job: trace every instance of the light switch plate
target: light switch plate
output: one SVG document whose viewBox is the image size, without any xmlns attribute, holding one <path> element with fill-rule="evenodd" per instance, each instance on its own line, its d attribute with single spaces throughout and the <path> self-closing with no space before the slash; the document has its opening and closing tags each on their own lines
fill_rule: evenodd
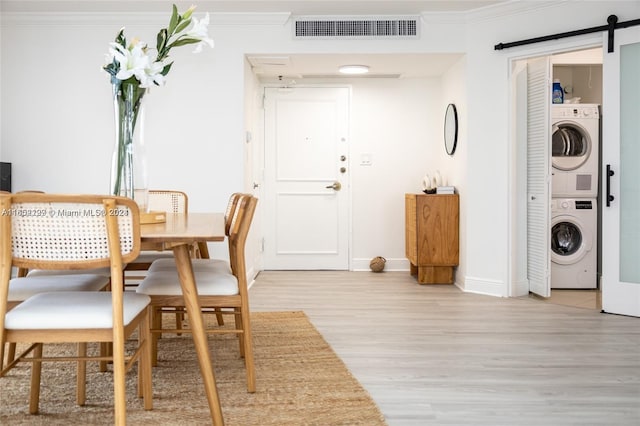
<svg viewBox="0 0 640 426">
<path fill-rule="evenodd" d="M 371 166 L 372 164 L 372 158 L 371 154 L 365 153 L 366 154 L 361 154 L 361 158 L 360 163 L 361 166 Z"/>
</svg>

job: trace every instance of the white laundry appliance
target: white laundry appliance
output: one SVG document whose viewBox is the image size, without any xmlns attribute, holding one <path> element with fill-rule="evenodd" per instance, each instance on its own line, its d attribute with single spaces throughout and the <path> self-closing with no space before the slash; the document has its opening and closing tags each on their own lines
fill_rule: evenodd
<svg viewBox="0 0 640 426">
<path fill-rule="evenodd" d="M 597 208 L 596 199 L 553 198 L 551 204 L 551 288 L 575 288 L 586 289 L 597 288 Z"/>
<path fill-rule="evenodd" d="M 552 144 L 552 197 L 598 197 L 598 191 L 600 130 L 600 121 L 599 104 L 560 104 L 551 106 Z"/>
</svg>

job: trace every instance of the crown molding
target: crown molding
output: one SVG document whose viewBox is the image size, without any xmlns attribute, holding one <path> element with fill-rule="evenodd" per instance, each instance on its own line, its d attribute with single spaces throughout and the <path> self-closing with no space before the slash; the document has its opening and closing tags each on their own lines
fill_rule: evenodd
<svg viewBox="0 0 640 426">
<path fill-rule="evenodd" d="M 556 7 L 563 3 L 567 3 L 569 0 L 561 0 L 549 1 L 551 0 L 529 1 L 511 0 L 511 1 L 490 6 L 487 6 L 473 10 L 465 14 L 468 22 L 473 23 L 486 21 L 524 14 L 536 10 L 541 10 Z"/>
<path fill-rule="evenodd" d="M 2 25 L 71 25 L 75 26 L 98 25 L 117 25 L 121 26 L 130 25 L 165 25 L 168 21 L 167 13 L 157 12 L 33 12 L 2 12 L 1 17 Z M 289 19 L 291 15 L 289 12 L 278 12 L 274 13 L 210 13 L 210 21 L 212 26 L 218 25 L 222 26 L 231 25 L 262 25 L 283 26 Z M 195 14 L 196 18 L 201 18 L 203 14 Z"/>
</svg>

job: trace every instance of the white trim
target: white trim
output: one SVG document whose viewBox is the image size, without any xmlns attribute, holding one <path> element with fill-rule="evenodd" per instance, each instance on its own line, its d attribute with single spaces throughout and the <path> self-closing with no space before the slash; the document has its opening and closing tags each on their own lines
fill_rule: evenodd
<svg viewBox="0 0 640 426">
<path fill-rule="evenodd" d="M 494 20 L 529 13 L 535 10 L 539 10 L 557 6 L 566 1 L 551 1 L 547 0 L 532 2 L 513 1 L 477 8 L 469 11 L 447 12 L 431 12 L 427 11 L 420 13 L 424 24 L 428 24 L 432 23 L 439 24 L 455 24 L 476 23 Z"/>
<path fill-rule="evenodd" d="M 496 52 L 506 54 L 510 65 L 512 61 L 519 60 L 528 59 L 540 56 L 547 56 L 560 53 L 564 53 L 572 51 L 602 47 L 602 33 L 593 33 L 584 35 L 528 45 L 514 47 Z"/>
<path fill-rule="evenodd" d="M 519 297 L 528 295 L 529 291 L 529 282 L 525 279 L 526 280 L 512 281 L 509 291 L 510 290 L 508 297 Z"/>
<path fill-rule="evenodd" d="M 508 170 L 508 198 L 506 203 L 509 224 L 507 237 L 508 259 L 506 274 L 506 282 L 511 284 L 506 287 L 509 297 L 516 297 L 528 293 L 528 281 L 513 282 L 510 278 L 514 276 L 514 272 L 519 260 L 525 264 L 527 253 L 519 253 L 514 246 L 513 232 L 521 227 L 526 227 L 526 217 L 516 215 L 517 194 L 513 191 L 517 171 L 526 165 L 517 163 L 515 148 L 515 141 L 513 137 L 515 133 L 515 123 L 513 117 L 509 117 L 508 124 L 508 134 L 511 139 L 507 146 L 508 151 L 507 158 L 513 159 L 517 164 L 511 164 Z M 514 100 L 515 96 L 512 83 L 514 66 L 515 62 L 541 56 L 548 56 L 559 53 L 599 47 L 603 47 L 602 34 L 596 33 L 585 36 L 568 39 L 556 40 L 549 43 L 539 44 L 516 48 L 507 53 L 509 99 Z M 515 104 L 511 103 L 510 108 L 515 108 Z"/>
<path fill-rule="evenodd" d="M 502 297 L 508 297 L 505 292 L 506 288 L 504 281 L 483 279 L 484 278 L 471 277 L 467 276 L 465 279 L 464 292 L 473 293 L 493 296 Z"/>
<path fill-rule="evenodd" d="M 21 25 L 74 25 L 86 26 L 101 25 L 118 25 L 121 27 L 125 25 L 150 25 L 167 24 L 170 15 L 166 13 L 152 12 L 127 12 L 129 13 L 105 12 L 100 13 L 92 12 L 4 12 L 2 15 L 2 24 Z"/>
<path fill-rule="evenodd" d="M 214 25 L 265 25 L 284 26 L 289 20 L 291 16 L 291 12 L 275 12 L 271 13 L 215 13 L 211 14 L 211 23 Z"/>
<path fill-rule="evenodd" d="M 149 25 L 160 26 L 167 25 L 170 17 L 170 12 L 55 12 L 2 12 L 1 21 L 3 25 L 77 25 L 83 26 L 102 25 L 115 25 L 119 26 L 132 25 L 140 26 Z M 265 25 L 284 26 L 292 15 L 288 12 L 279 12 L 277 13 L 210 13 L 210 21 L 212 25 Z M 195 12 L 195 17 L 200 18 L 205 15 L 201 12 Z"/>
<path fill-rule="evenodd" d="M 539 0 L 534 2 L 528 1 L 524 2 L 519 0 L 511 0 L 511 1 L 483 7 L 470 11 L 465 14 L 467 21 L 476 23 L 481 22 L 485 22 L 503 18 L 531 13 L 533 11 L 556 7 L 563 3 L 567 3 L 567 0 L 547 0 L 543 1 Z M 509 42 L 509 39 L 502 42 Z"/>
</svg>

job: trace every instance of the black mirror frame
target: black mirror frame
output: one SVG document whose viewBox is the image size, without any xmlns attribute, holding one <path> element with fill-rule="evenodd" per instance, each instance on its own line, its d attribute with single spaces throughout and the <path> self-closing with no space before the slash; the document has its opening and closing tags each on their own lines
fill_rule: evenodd
<svg viewBox="0 0 640 426">
<path fill-rule="evenodd" d="M 450 103 L 446 108 L 444 124 L 444 137 L 445 149 L 448 155 L 452 156 L 455 152 L 457 146 L 458 132 L 458 121 L 457 110 L 454 104 Z"/>
</svg>

